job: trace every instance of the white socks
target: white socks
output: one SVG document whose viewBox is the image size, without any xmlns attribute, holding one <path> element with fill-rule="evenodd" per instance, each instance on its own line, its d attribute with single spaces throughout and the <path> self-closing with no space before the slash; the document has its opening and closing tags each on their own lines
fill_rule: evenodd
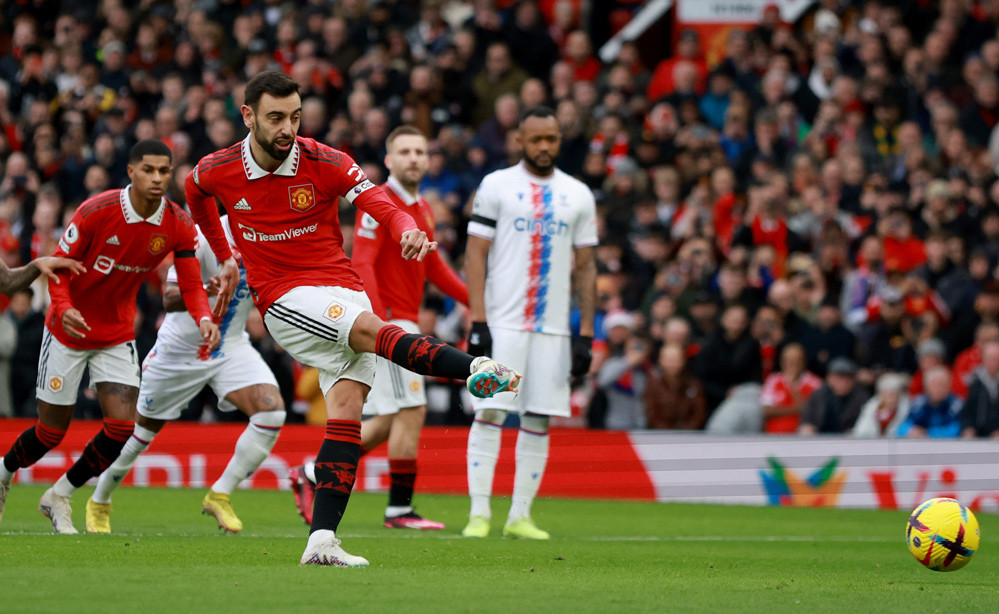
<svg viewBox="0 0 999 614">
<path fill-rule="evenodd" d="M 321 529 L 310 533 L 306 548 L 306 551 L 325 541 L 335 538 L 335 533 L 333 530 L 325 529 Z"/>
<path fill-rule="evenodd" d="M 52 487 L 54 494 L 64 497 L 71 497 L 75 492 L 78 489 L 70 483 L 66 474 L 63 474 Z"/>
<path fill-rule="evenodd" d="M 478 411 L 469 433 L 467 460 L 467 473 L 471 503 L 470 516 L 491 517 L 490 502 L 495 469 L 501 447 L 502 425 L 506 417 L 506 411 L 491 409 Z M 520 417 L 520 426 L 516 446 L 516 467 L 512 503 L 508 517 L 508 524 L 520 518 L 529 517 L 532 504 L 536 496 L 545 471 L 549 453 L 548 416 L 526 415 Z"/>
<path fill-rule="evenodd" d="M 238 484 L 253 473 L 268 456 L 275 442 L 286 415 L 286 411 L 267 411 L 257 413 L 249 418 L 249 424 L 237 441 L 234 453 L 224 472 L 211 488 L 214 493 L 231 494 Z"/>
<path fill-rule="evenodd" d="M 97 503 L 106 504 L 111 503 L 111 494 L 133 467 L 139 455 L 146 450 L 157 433 L 136 424 L 133 431 L 133 435 L 128 439 L 119 456 L 99 477 L 97 487 L 91 498 Z"/>
<path fill-rule="evenodd" d="M 316 483 L 315 470 L 315 461 L 307 461 L 303 466 L 304 472 L 308 480 L 314 484 Z"/>
<path fill-rule="evenodd" d="M 502 430 L 501 426 L 505 418 L 505 412 L 497 410 L 482 410 L 476 413 L 476 419 L 470 429 L 467 454 L 467 473 L 471 503 L 470 516 L 491 517 L 490 502 L 495 468 L 500 451 Z"/>
<path fill-rule="evenodd" d="M 508 524 L 520 518 L 529 517 L 531 506 L 535 498 L 545 471 L 549 450 L 549 437 L 547 433 L 547 417 L 522 416 L 516 447 L 516 467 L 512 503 L 508 517 Z M 539 420 L 543 420 L 544 424 L 540 425 Z"/>
</svg>

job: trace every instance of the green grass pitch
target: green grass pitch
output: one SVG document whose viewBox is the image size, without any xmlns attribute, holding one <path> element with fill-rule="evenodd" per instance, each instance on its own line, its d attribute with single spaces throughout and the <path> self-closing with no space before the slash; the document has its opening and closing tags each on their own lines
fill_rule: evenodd
<svg viewBox="0 0 999 614">
<path fill-rule="evenodd" d="M 549 543 L 514 541 L 499 537 L 509 500 L 494 499 L 493 535 L 483 541 L 460 538 L 468 503 L 464 497 L 418 495 L 419 512 L 448 524 L 446 531 L 422 533 L 380 527 L 385 495 L 359 494 L 353 496 L 340 532 L 347 551 L 367 557 L 373 565 L 366 569 L 304 568 L 297 565 L 308 530 L 295 513 L 290 492 L 237 491 L 233 502 L 246 527 L 241 535 L 221 535 L 212 519 L 200 515 L 201 490 L 123 488 L 115 493 L 112 535 L 57 536 L 35 507 L 44 487 L 14 485 L 0 529 L 0 612 L 142 612 L 435 612 L 791 612 L 855 612 L 958 613 L 999 611 L 999 515 L 979 514 L 983 535 L 980 551 L 966 569 L 950 573 L 931 572 L 918 564 L 906 550 L 903 534 L 907 513 L 833 509 L 767 508 L 540 499 L 534 506 L 535 520 L 554 535 Z M 85 488 L 75 497 L 74 521 L 83 531 L 83 507 L 92 489 Z"/>
</svg>

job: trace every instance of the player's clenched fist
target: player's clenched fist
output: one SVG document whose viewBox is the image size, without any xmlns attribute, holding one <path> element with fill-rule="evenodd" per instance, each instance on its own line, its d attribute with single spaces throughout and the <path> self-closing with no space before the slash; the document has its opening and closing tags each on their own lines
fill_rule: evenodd
<svg viewBox="0 0 999 614">
<path fill-rule="evenodd" d="M 581 335 L 572 339 L 571 348 L 571 375 L 576 377 L 586 375 L 589 371 L 592 360 L 592 349 L 593 337 Z"/>
<path fill-rule="evenodd" d="M 427 254 L 436 250 L 438 243 L 435 241 L 429 241 L 426 232 L 417 229 L 413 229 L 403 233 L 401 237 L 402 255 L 404 259 L 409 260 L 415 257 L 417 261 L 422 261 Z"/>
<path fill-rule="evenodd" d="M 473 356 L 487 356 L 492 354 L 492 340 L 490 330 L 486 322 L 478 322 L 472 322 L 468 340 L 468 352 Z"/>
</svg>

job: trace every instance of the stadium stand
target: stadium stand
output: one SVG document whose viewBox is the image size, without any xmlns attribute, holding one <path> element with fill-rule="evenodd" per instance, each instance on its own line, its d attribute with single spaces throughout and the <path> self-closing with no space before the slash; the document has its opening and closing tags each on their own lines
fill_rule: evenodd
<svg viewBox="0 0 999 614">
<path fill-rule="evenodd" d="M 233 0 L 150 2 L 36 0 L 10 3 L 0 28 L 0 255 L 10 267 L 52 252 L 67 220 L 87 196 L 125 183 L 126 152 L 136 140 L 155 136 L 169 145 L 176 156 L 172 199 L 183 201 L 181 182 L 198 157 L 243 138 L 239 109 L 245 79 L 266 68 L 284 69 L 303 85 L 302 133 L 354 155 L 377 184 L 384 180 L 384 137 L 399 123 L 412 123 L 432 137 L 430 169 L 421 189 L 435 210 L 442 248 L 460 265 L 470 196 L 485 174 L 518 158 L 512 128 L 521 109 L 543 102 L 556 108 L 564 137 L 559 167 L 587 182 L 597 197 L 601 232 L 598 318 L 625 324 L 617 334 L 600 336 L 591 376 L 576 385 L 574 425 L 638 427 L 661 422 L 662 407 L 645 401 L 647 382 L 677 395 L 677 381 L 707 396 L 707 414 L 685 425 L 710 423 L 710 411 L 727 402 L 743 403 L 742 413 L 780 406 L 805 411 L 808 394 L 790 377 L 760 392 L 788 343 L 801 343 L 812 378 L 829 378 L 834 360 L 849 360 L 856 385 L 870 391 L 898 388 L 897 375 L 920 377 L 929 341 L 944 368 L 952 368 L 955 397 L 996 390 L 994 373 L 978 366 L 999 321 L 999 130 L 999 2 L 822 0 L 792 24 L 773 11 L 757 26 L 732 30 L 709 58 L 706 40 L 695 31 L 666 27 L 676 45 L 620 40 L 613 58 L 604 62 L 596 51 L 641 7 L 639 2 L 412 0 L 271 1 Z M 18 334 L 1 329 L 12 381 L 3 381 L 0 415 L 29 416 L 35 406 L 30 387 L 46 287 L 36 283 L 33 293 L 0 304 Z M 431 292 L 422 324 L 455 343 L 464 336 L 461 308 Z M 141 350 L 151 347 L 162 312 L 159 277 L 152 276 L 141 298 L 137 337 Z M 290 401 L 298 370 L 258 325 L 255 335 Z M 431 391 L 431 422 L 468 422 L 460 397 L 446 386 Z M 753 355 L 727 355 L 746 369 L 724 373 L 700 348 L 737 348 Z M 660 348 L 668 342 L 683 347 L 682 371 L 661 367 Z M 722 320 L 736 303 L 746 308 L 737 336 Z M 904 419 L 876 412 L 883 436 Z M 212 399 L 200 399 L 187 415 L 197 420 Z M 976 424 L 970 432 L 985 437 L 999 426 Z M 834 412 L 845 403 L 833 393 L 826 402 Z"/>
</svg>

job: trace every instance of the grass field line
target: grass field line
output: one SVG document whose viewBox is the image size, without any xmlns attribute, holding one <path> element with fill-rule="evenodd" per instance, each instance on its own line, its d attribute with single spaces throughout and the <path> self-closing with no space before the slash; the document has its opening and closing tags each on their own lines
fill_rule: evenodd
<svg viewBox="0 0 999 614">
<path fill-rule="evenodd" d="M 889 543 L 901 541 L 901 538 L 872 537 L 780 535 L 748 535 L 740 536 L 718 535 L 681 535 L 677 536 L 556 536 L 551 541 L 600 542 L 714 542 L 777 543 L 783 542 L 792 543 Z M 450 533 L 424 532 L 389 532 L 343 532 L 338 535 L 344 539 L 414 539 L 465 540 L 466 538 Z M 202 533 L 113 533 L 105 537 L 96 535 L 87 539 L 162 537 L 199 538 L 207 536 Z M 219 533 L 218 538 L 241 539 L 306 539 L 307 533 L 257 534 L 250 532 L 242 532 L 238 536 Z M 10 535 L 64 538 L 53 533 L 41 532 L 11 531 L 7 532 L 0 531 L 0 535 Z"/>
</svg>

